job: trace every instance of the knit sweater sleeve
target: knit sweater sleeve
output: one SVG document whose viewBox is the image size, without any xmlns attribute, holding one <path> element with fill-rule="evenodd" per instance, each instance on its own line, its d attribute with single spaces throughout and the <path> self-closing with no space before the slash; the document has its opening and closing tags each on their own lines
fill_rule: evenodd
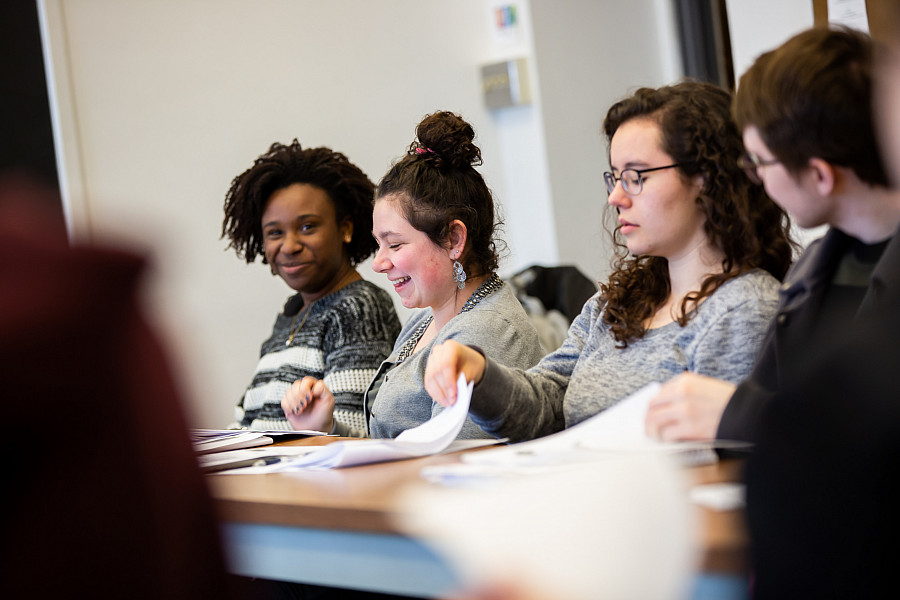
<svg viewBox="0 0 900 600">
<path fill-rule="evenodd" d="M 525 441 L 560 431 L 565 427 L 563 401 L 570 377 L 580 355 L 593 322 L 600 315 L 596 295 L 584 305 L 581 313 L 570 326 L 567 339 L 560 348 L 545 357 L 534 367 L 529 370 L 510 368 L 492 359 L 490 353 L 485 353 L 486 365 L 483 378 L 474 389 L 470 410 L 471 419 L 486 431 L 498 437 L 507 437 L 512 442 Z"/>
<path fill-rule="evenodd" d="M 323 344 L 324 374 L 323 381 L 335 397 L 335 414 L 352 429 L 364 429 L 363 394 L 381 362 L 388 356 L 401 327 L 390 297 L 376 285 L 357 288 L 354 293 L 344 296 L 330 310 Z"/>
<path fill-rule="evenodd" d="M 464 327 L 446 327 L 435 342 L 435 346 L 448 338 L 463 344 L 475 347 L 484 354 L 499 368 L 516 371 L 529 368 L 539 361 L 543 352 L 536 331 L 527 318 L 516 318 L 493 310 L 475 311 L 469 315 Z M 483 427 L 472 415 L 460 437 L 475 437 L 479 429 L 491 435 L 496 433 Z M 433 402 L 433 415 L 444 408 Z"/>
</svg>

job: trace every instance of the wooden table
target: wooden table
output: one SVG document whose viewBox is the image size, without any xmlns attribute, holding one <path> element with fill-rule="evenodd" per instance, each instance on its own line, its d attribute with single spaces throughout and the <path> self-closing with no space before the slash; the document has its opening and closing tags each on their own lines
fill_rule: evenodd
<svg viewBox="0 0 900 600">
<path fill-rule="evenodd" d="M 208 482 L 223 525 L 223 533 L 232 571 L 241 575 L 420 596 L 438 597 L 452 591 L 459 581 L 450 567 L 421 542 L 403 535 L 396 527 L 394 501 L 400 489 L 412 485 L 426 485 L 418 475 L 424 465 L 460 462 L 459 453 L 342 469 L 258 475 L 209 475 Z M 703 554 L 702 573 L 744 576 L 747 540 L 742 511 L 717 512 L 699 508 Z M 688 469 L 696 483 L 738 480 L 740 464 L 728 462 Z M 333 442 L 337 438 L 309 438 L 287 444 L 318 445 Z"/>
</svg>

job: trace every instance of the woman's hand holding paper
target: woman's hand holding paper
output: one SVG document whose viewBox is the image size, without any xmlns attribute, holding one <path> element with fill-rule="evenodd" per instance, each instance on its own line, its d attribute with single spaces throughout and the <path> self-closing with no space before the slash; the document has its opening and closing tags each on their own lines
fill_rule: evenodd
<svg viewBox="0 0 900 600">
<path fill-rule="evenodd" d="M 461 373 L 465 375 L 466 380 L 477 385 L 482 378 L 485 368 L 485 359 L 481 352 L 452 340 L 448 340 L 436 346 L 432 350 L 427 363 L 424 382 L 426 390 L 434 401 L 444 406 L 450 406 L 456 403 L 457 397 L 457 382 Z"/>
</svg>

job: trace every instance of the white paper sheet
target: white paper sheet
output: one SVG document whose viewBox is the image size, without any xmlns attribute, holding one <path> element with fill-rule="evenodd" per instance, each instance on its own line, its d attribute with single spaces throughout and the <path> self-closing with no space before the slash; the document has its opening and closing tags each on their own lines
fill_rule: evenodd
<svg viewBox="0 0 900 600">
<path fill-rule="evenodd" d="M 463 460 L 471 464 L 520 466 L 564 463 L 583 455 L 585 451 L 603 448 L 615 451 L 637 450 L 663 446 L 645 435 L 644 419 L 649 401 L 657 392 L 660 387 L 658 383 L 651 383 L 613 406 L 582 422 L 561 432 L 531 441 L 514 444 L 507 447 L 464 456 Z"/>
<path fill-rule="evenodd" d="M 197 457 L 202 471 L 209 472 L 236 474 L 247 474 L 272 472 L 266 468 L 273 464 L 294 459 L 315 451 L 320 447 L 312 446 L 271 446 L 267 446 L 233 450 L 201 455 Z M 254 461 L 262 464 L 253 466 Z"/>
<path fill-rule="evenodd" d="M 512 585 L 532 597 L 572 600 L 594 600 L 598 598 L 639 598 L 643 600 L 669 600 L 689 597 L 690 574 L 695 565 L 693 513 L 686 499 L 684 473 L 670 456 L 651 453 L 632 453 L 555 469 L 532 476 L 500 480 L 489 486 L 452 488 L 424 485 L 409 489 L 396 512 L 400 528 L 425 542 L 450 561 L 469 590 L 493 584 Z"/>
<path fill-rule="evenodd" d="M 466 382 L 464 376 L 459 376 L 457 402 L 421 425 L 403 432 L 395 439 L 361 440 L 335 442 L 300 457 L 264 467 L 254 467 L 255 472 L 271 472 L 304 469 L 327 469 L 398 460 L 440 453 L 450 445 L 459 433 L 467 417 L 473 384 Z"/>
<path fill-rule="evenodd" d="M 646 436 L 644 422 L 649 401 L 658 391 L 660 384 L 651 383 L 599 414 L 561 432 L 535 440 L 461 456 L 464 464 L 432 466 L 423 471 L 423 477 L 431 481 L 458 484 L 468 481 L 474 483 L 484 480 L 539 473 L 605 457 L 638 453 L 675 454 L 683 464 L 705 464 L 717 461 L 714 447 L 744 447 L 748 444 L 718 441 L 665 443 Z"/>
<path fill-rule="evenodd" d="M 196 437 L 201 434 L 192 434 L 194 438 L 193 445 L 195 452 L 200 455 L 204 454 L 265 445 L 273 443 L 273 439 L 262 432 L 242 430 L 227 431 L 216 434 L 202 434 L 202 437 Z"/>
<path fill-rule="evenodd" d="M 864 32 L 869 33 L 869 28 L 866 3 L 865 0 L 828 0 L 827 5 L 828 17 L 829 23 L 844 25 Z"/>
<path fill-rule="evenodd" d="M 293 438 L 329 435 L 322 432 L 306 430 L 254 430 L 232 429 L 190 429 L 190 435 L 195 452 L 200 455 L 215 452 L 220 452 L 248 448 L 270 444 L 275 442 Z"/>
</svg>

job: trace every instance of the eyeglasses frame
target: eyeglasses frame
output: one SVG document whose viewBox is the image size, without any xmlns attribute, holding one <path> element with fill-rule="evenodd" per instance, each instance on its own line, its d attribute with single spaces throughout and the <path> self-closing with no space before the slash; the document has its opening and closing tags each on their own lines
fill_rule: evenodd
<svg viewBox="0 0 900 600">
<path fill-rule="evenodd" d="M 757 185 L 762 185 L 763 181 L 758 172 L 758 168 L 778 164 L 782 162 L 776 158 L 768 159 L 763 159 L 752 153 L 748 152 L 738 157 L 738 167 L 744 170 L 750 180 Z"/>
<path fill-rule="evenodd" d="M 680 162 L 669 165 L 644 169 L 626 169 L 622 170 L 619 177 L 608 171 L 604 172 L 603 175 L 607 188 L 608 194 L 612 193 L 617 182 L 622 181 L 622 177 L 625 172 L 631 171 L 637 173 L 638 184 L 640 189 L 634 193 L 627 189 L 625 181 L 623 184 L 623 190 L 630 196 L 636 196 L 643 192 L 643 188 L 644 174 L 647 173 L 682 166 Z"/>
</svg>

